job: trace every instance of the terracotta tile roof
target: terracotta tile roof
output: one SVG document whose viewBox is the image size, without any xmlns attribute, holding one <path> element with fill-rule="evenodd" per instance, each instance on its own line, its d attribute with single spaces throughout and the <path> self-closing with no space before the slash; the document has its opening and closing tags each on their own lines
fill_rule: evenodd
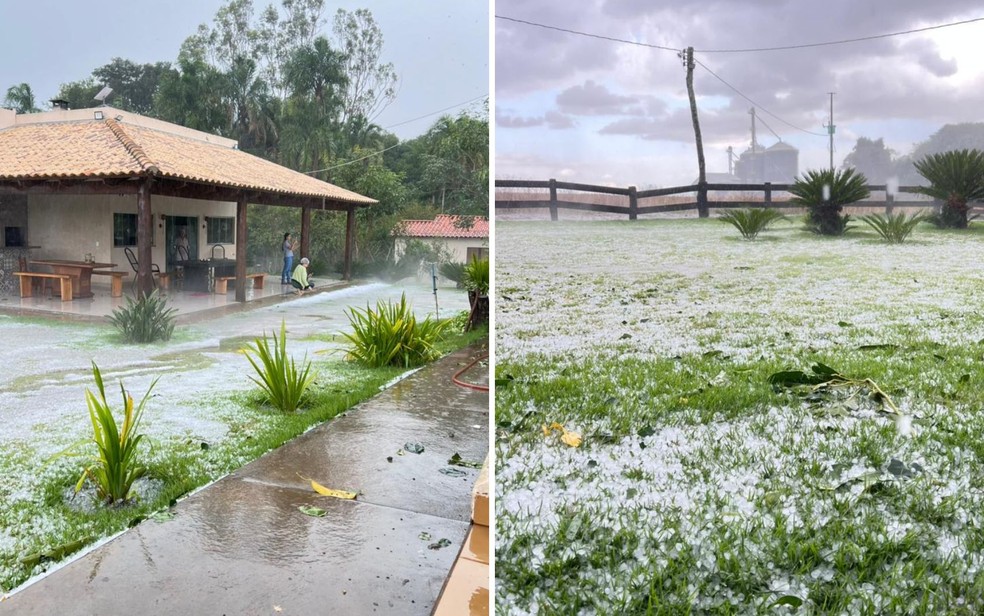
<svg viewBox="0 0 984 616">
<path fill-rule="evenodd" d="M 105 119 L 16 125 L 0 131 L 0 180 L 114 178 L 150 175 L 191 181 L 219 186 L 318 198 L 367 205 L 377 201 L 235 149 L 147 127 Z"/>
<path fill-rule="evenodd" d="M 489 223 L 486 217 L 474 217 L 472 225 L 466 226 L 462 218 L 470 219 L 473 217 L 464 217 L 449 215 L 439 215 L 433 220 L 405 220 L 394 234 L 407 237 L 448 238 L 489 238 Z"/>
</svg>

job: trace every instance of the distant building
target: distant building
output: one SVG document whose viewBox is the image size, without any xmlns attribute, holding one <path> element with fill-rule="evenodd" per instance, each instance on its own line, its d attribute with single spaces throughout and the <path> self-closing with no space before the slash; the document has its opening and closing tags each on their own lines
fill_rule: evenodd
<svg viewBox="0 0 984 616">
<path fill-rule="evenodd" d="M 405 251 L 408 243 L 413 240 L 422 241 L 429 245 L 438 247 L 449 254 L 453 261 L 464 263 L 475 257 L 482 259 L 488 258 L 489 222 L 486 217 L 439 215 L 433 220 L 403 220 L 392 233 L 395 238 L 395 257 L 397 262 Z"/>
<path fill-rule="evenodd" d="M 798 150 L 794 147 L 780 141 L 767 148 L 756 147 L 753 151 L 752 147 L 743 152 L 735 164 L 735 175 L 744 183 L 793 183 L 798 173 Z"/>
</svg>

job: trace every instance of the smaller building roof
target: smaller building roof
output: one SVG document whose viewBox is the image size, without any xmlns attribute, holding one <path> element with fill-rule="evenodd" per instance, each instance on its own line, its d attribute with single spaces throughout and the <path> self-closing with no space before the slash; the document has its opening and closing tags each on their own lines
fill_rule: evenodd
<svg viewBox="0 0 984 616">
<path fill-rule="evenodd" d="M 489 235 L 489 220 L 485 217 L 477 216 L 473 217 L 469 216 L 439 215 L 433 220 L 404 220 L 393 234 L 404 237 L 435 238 L 476 238 L 487 239 Z"/>
</svg>

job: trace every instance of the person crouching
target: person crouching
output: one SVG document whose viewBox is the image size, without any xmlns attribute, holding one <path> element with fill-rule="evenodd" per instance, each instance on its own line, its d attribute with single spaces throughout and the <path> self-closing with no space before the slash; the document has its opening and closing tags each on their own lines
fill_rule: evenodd
<svg viewBox="0 0 984 616">
<path fill-rule="evenodd" d="M 308 277 L 307 269 L 310 262 L 307 257 L 301 259 L 298 266 L 294 269 L 291 280 L 291 284 L 295 289 L 295 293 L 299 295 L 310 289 L 314 289 L 314 284 Z"/>
</svg>

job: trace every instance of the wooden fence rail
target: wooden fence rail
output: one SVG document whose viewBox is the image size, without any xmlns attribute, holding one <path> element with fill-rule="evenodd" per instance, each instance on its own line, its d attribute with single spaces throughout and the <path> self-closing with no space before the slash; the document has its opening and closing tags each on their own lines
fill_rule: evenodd
<svg viewBox="0 0 984 616">
<path fill-rule="evenodd" d="M 640 205 L 639 200 L 699 192 L 696 185 L 663 188 L 640 191 L 634 186 L 623 188 L 564 182 L 549 180 L 495 180 L 495 188 L 548 189 L 547 199 L 501 199 L 497 197 L 495 201 L 495 210 L 532 209 L 548 209 L 552 220 L 559 220 L 558 210 L 564 209 L 627 215 L 630 220 L 635 220 L 642 215 L 695 210 L 699 212 L 697 200 L 680 203 L 649 205 Z M 793 184 L 709 184 L 705 185 L 708 193 L 741 193 L 738 199 L 722 200 L 707 199 L 707 209 L 732 209 L 750 207 L 765 207 L 789 209 L 804 209 L 785 200 L 773 200 L 774 193 L 788 192 Z M 938 202 L 925 200 L 897 201 L 894 194 L 887 194 L 887 185 L 867 185 L 868 191 L 886 193 L 884 200 L 868 200 L 855 203 L 844 207 L 867 208 L 885 207 L 886 213 L 891 213 L 897 208 L 938 208 Z M 586 193 L 615 195 L 627 197 L 626 205 L 569 200 L 558 197 L 558 190 L 576 191 Z M 897 193 L 915 194 L 916 186 L 898 186 Z M 749 193 L 762 193 L 761 201 L 748 197 Z"/>
</svg>

